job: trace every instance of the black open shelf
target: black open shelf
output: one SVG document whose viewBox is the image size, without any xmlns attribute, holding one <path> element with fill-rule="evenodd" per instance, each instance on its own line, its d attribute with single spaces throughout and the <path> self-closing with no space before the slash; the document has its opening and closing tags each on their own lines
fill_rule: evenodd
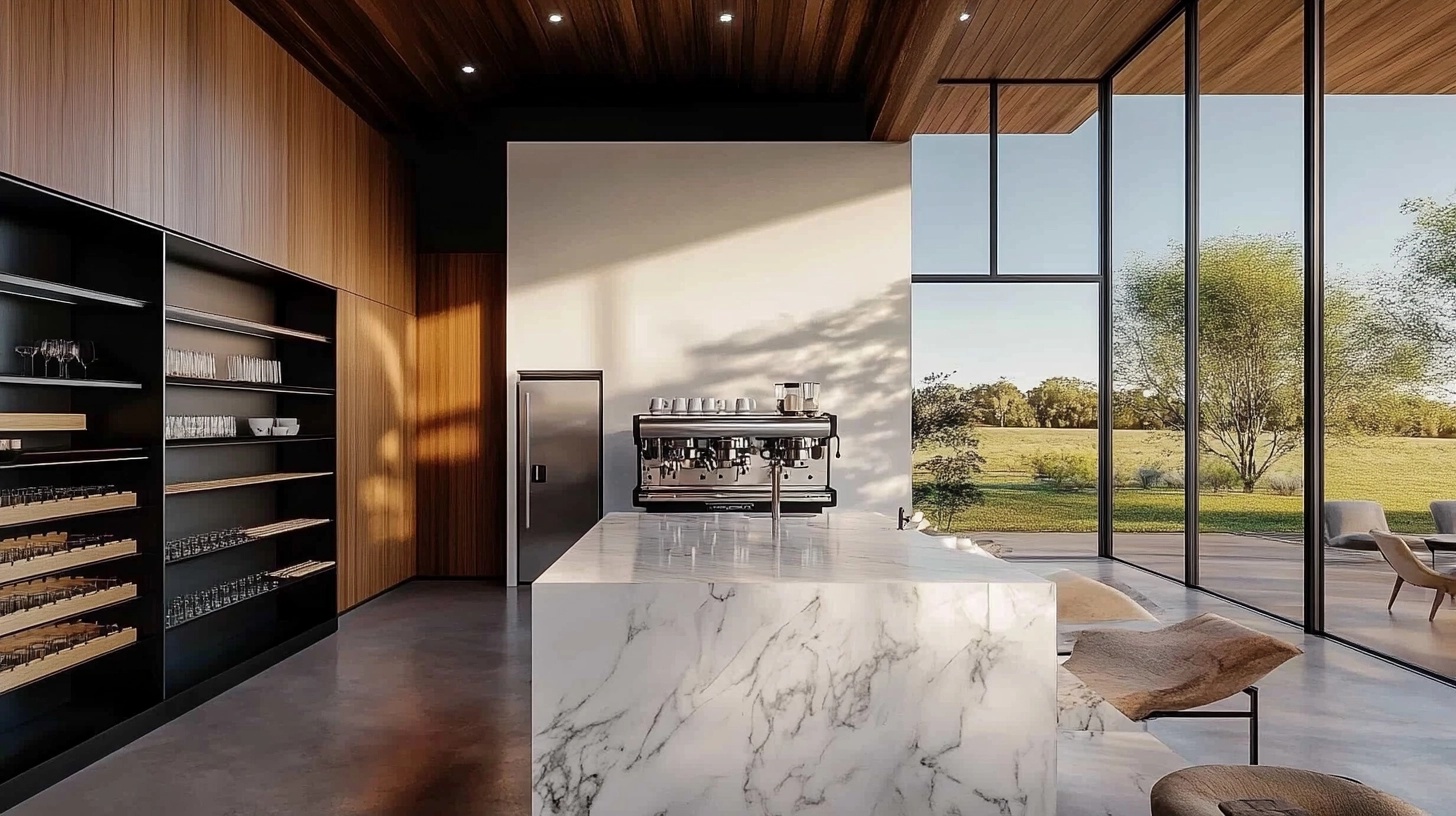
<svg viewBox="0 0 1456 816">
<path fill-rule="evenodd" d="M 292 436 L 259 436 L 217 437 L 177 439 L 166 440 L 167 447 L 201 447 L 268 444 L 296 442 L 331 441 L 335 439 L 333 435 L 320 434 L 300 434 Z"/>
<path fill-rule="evenodd" d="M 204 379 L 169 376 L 166 381 L 168 385 L 176 386 L 259 392 L 277 394 L 317 396 L 331 396 L 336 392 L 331 388 L 324 388 L 238 381 Z"/>
<path fill-rule="evenodd" d="M 98 744 L 119 745 L 292 652 L 303 639 L 336 629 L 337 597 L 334 569 L 288 581 L 273 590 L 169 630 L 164 615 L 169 599 L 244 576 L 310 560 L 337 561 L 335 357 L 336 292 L 277 268 L 0 175 L 0 414 L 84 414 L 84 430 L 6 431 L 0 437 L 21 440 L 20 452 L 0 452 L 0 488 L 105 485 L 136 494 L 136 506 L 4 523 L 0 539 L 56 532 L 135 540 L 136 552 L 61 566 L 53 574 L 112 578 L 137 585 L 136 598 L 87 612 L 85 620 L 136 630 L 136 643 L 0 694 L 0 811 L 32 793 L 37 775 L 56 778 L 95 759 Z M 290 385 L 165 377 L 166 348 L 279 360 Z M 165 440 L 167 416 L 289 417 L 309 432 L 296 436 Z M 43 366 L 10 351 L 45 337 L 94 342 L 98 353 L 85 378 L 30 376 Z M 167 563 L 164 542 L 209 530 L 259 527 L 298 518 L 328 520 Z M 303 478 L 169 496 L 167 484 L 206 482 L 258 474 L 308 474 Z M 25 571 L 0 573 L 0 585 L 24 579 Z"/>
<path fill-rule="evenodd" d="M 118 448 L 78 448 L 27 450 L 20 451 L 18 455 L 14 452 L 0 452 L 0 469 L 125 462 L 146 460 L 145 449 L 141 447 L 122 447 Z"/>
<path fill-rule="evenodd" d="M 0 294 L 16 296 L 70 305 L 93 303 L 129 308 L 142 308 L 147 305 L 145 301 L 76 286 L 12 274 L 0 272 Z"/>
<path fill-rule="evenodd" d="M 331 343 L 332 339 L 324 335 L 296 330 L 229 316 L 169 305 L 165 308 L 167 321 L 234 333 L 278 340 L 298 340 L 322 343 Z"/>
<path fill-rule="evenodd" d="M 138 382 L 97 379 L 46 377 L 37 377 L 18 375 L 0 375 L 0 384 L 28 386 L 48 386 L 57 387 L 122 389 L 139 390 L 147 387 L 142 383 Z"/>
<path fill-rule="evenodd" d="M 228 609 L 257 600 L 267 598 L 291 586 L 305 582 L 317 577 L 334 574 L 337 566 L 330 566 L 303 576 L 287 579 L 275 579 L 279 582 L 272 587 L 257 594 L 238 599 L 224 604 L 215 608 L 174 623 L 166 627 L 168 632 L 203 619 Z"/>
</svg>

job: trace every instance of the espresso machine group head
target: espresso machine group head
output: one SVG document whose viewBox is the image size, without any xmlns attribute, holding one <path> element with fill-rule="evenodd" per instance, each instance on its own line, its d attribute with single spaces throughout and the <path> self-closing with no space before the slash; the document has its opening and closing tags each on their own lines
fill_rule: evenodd
<svg viewBox="0 0 1456 816">
<path fill-rule="evenodd" d="M 783 512 L 818 513 L 838 502 L 831 481 L 830 459 L 838 456 L 836 416 L 818 411 L 816 383 L 780 383 L 775 412 L 756 412 L 752 400 L 738 399 L 730 413 L 727 400 L 692 399 L 693 406 L 714 406 L 713 411 L 701 407 L 698 413 L 674 413 L 666 406 L 688 404 L 688 400 L 653 400 L 653 412 L 634 416 L 634 437 L 639 453 L 639 482 L 634 494 L 634 504 L 650 512 L 774 512 L 776 488 Z"/>
</svg>

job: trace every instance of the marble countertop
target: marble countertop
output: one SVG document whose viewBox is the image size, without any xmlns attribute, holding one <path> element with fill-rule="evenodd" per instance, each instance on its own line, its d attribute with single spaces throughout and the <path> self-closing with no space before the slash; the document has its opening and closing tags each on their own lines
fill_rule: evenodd
<svg viewBox="0 0 1456 816">
<path fill-rule="evenodd" d="M 895 520 L 877 513 L 844 511 L 808 516 L 785 516 L 776 542 L 768 515 L 727 513 L 679 514 L 609 513 L 534 583 L 538 584 L 717 583 L 1042 583 L 1046 580 L 1001 560 L 946 549 L 929 536 L 910 530 L 897 530 Z"/>
</svg>

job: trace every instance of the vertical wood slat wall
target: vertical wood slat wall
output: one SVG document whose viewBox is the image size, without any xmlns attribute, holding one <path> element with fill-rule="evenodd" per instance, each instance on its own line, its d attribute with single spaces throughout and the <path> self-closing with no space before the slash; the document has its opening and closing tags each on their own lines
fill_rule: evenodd
<svg viewBox="0 0 1456 816">
<path fill-rule="evenodd" d="M 3 0 L 0 4 L 0 170 L 339 287 L 339 603 L 345 609 L 414 575 L 413 468 L 404 466 L 412 457 L 414 385 L 413 368 L 415 292 L 411 183 L 408 168 L 396 151 L 227 0 Z M 389 376 L 400 384 L 403 402 L 372 405 Z"/>
<path fill-rule="evenodd" d="M 504 508 L 505 338 L 505 258 L 498 254 L 424 254 L 418 259 L 418 323 L 420 340 L 418 426 L 418 517 L 419 573 L 424 576 L 459 577 L 503 577 L 505 573 Z"/>
</svg>

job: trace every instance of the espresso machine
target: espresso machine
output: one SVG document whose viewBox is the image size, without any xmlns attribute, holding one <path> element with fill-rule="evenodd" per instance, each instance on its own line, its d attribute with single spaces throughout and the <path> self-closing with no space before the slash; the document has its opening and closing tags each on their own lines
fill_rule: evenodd
<svg viewBox="0 0 1456 816">
<path fill-rule="evenodd" d="M 819 383 L 789 382 L 776 384 L 775 411 L 759 411 L 754 399 L 654 398 L 649 413 L 634 416 L 634 439 L 638 449 L 639 481 L 633 497 L 635 505 L 651 512 L 761 512 L 818 513 L 838 502 L 831 482 L 830 451 L 839 456 L 836 416 L 818 410 Z"/>
</svg>

